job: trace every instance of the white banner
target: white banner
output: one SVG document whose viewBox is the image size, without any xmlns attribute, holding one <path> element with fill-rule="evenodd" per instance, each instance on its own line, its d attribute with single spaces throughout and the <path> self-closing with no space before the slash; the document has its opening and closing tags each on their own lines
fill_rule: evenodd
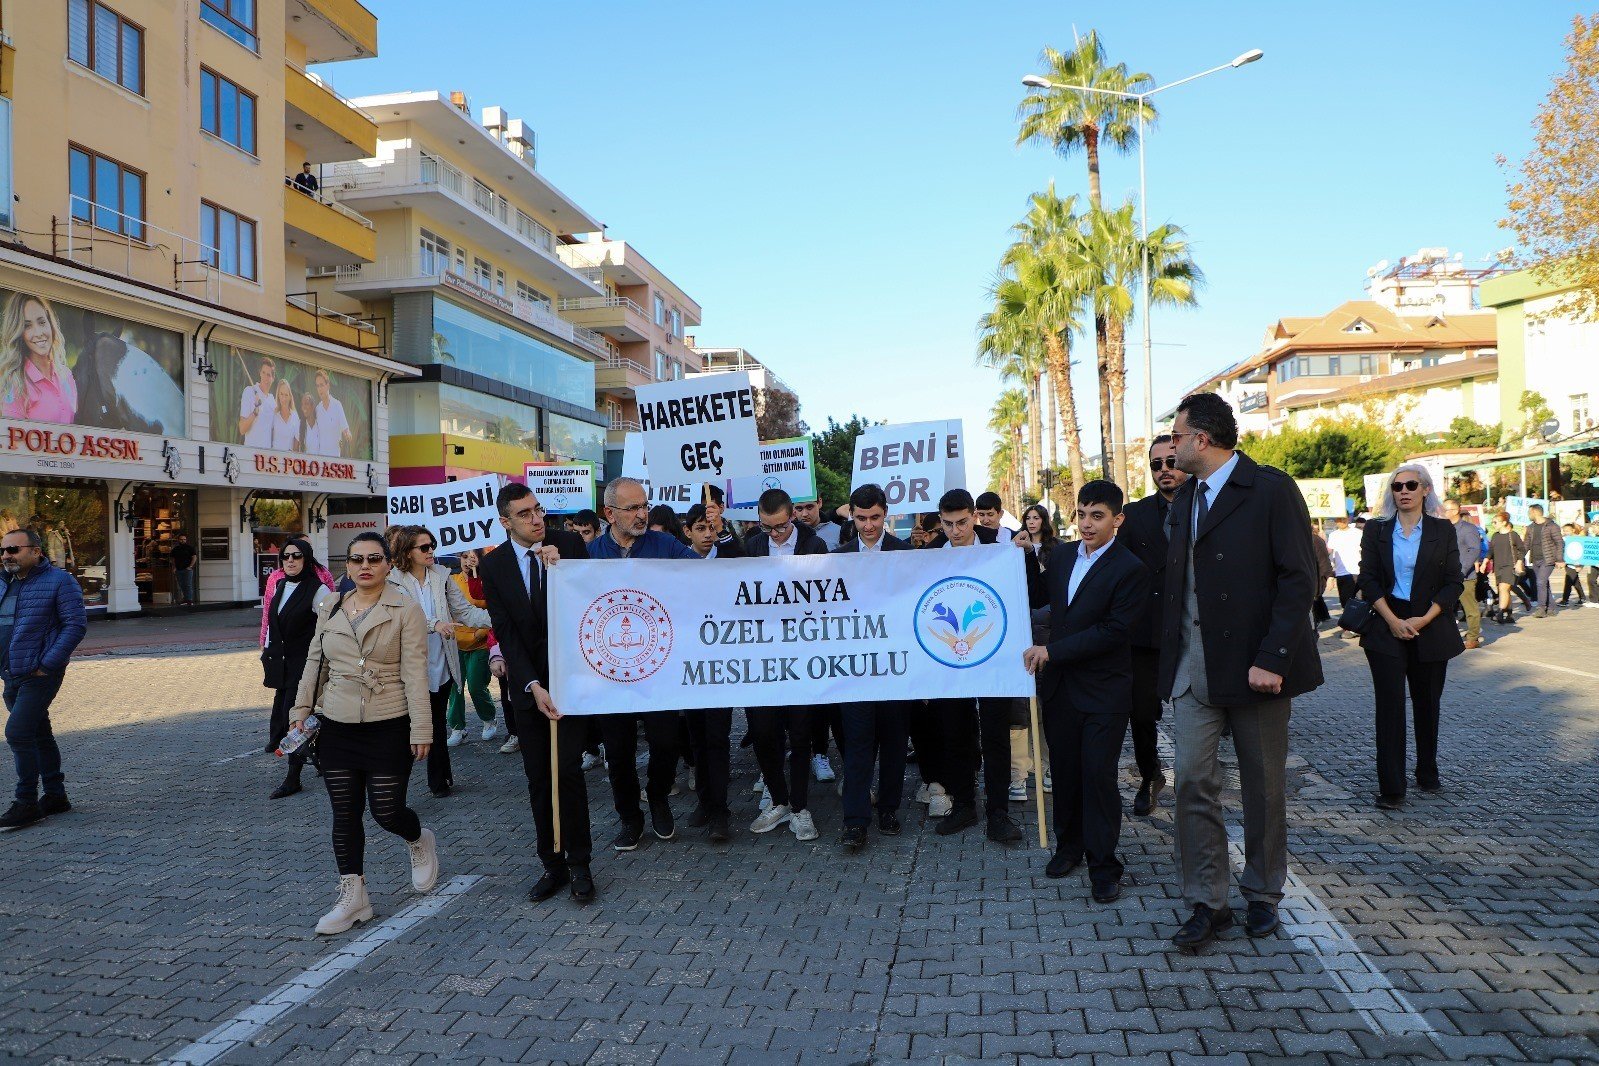
<svg viewBox="0 0 1599 1066">
<path fill-rule="evenodd" d="M 391 487 L 388 491 L 388 521 L 390 525 L 417 524 L 426 527 L 436 538 L 438 556 L 454 555 L 469 549 L 489 547 L 504 540 L 495 501 L 500 485 L 500 475 L 488 475 L 430 486 Z"/>
<path fill-rule="evenodd" d="M 545 511 L 554 514 L 567 514 L 595 507 L 595 491 L 594 464 L 586 462 L 565 463 L 526 463 L 524 472 L 525 482 Z"/>
<path fill-rule="evenodd" d="M 972 696 L 1030 696 L 1035 684 L 1022 665 L 1022 652 L 1031 642 L 1030 613 L 1021 553 L 1011 546 L 980 546 L 952 550 L 719 560 L 564 560 L 550 571 L 552 695 L 559 710 L 568 715 Z"/>
<path fill-rule="evenodd" d="M 909 513 L 935 510 L 940 497 L 946 490 L 965 487 L 962 429 L 960 419 L 871 427 L 857 437 L 850 489 L 874 483 L 884 488 L 890 513 Z"/>
<path fill-rule="evenodd" d="M 794 437 L 760 444 L 763 467 L 762 477 L 730 479 L 723 484 L 726 504 L 724 518 L 758 522 L 758 501 L 761 494 L 769 489 L 780 488 L 786 491 L 795 503 L 813 502 L 817 497 L 813 463 L 812 440 L 808 437 Z"/>
<path fill-rule="evenodd" d="M 1328 519 L 1346 516 L 1343 483 L 1341 479 L 1295 479 L 1305 501 L 1311 519 Z"/>
<path fill-rule="evenodd" d="M 639 386 L 636 391 L 639 417 L 651 479 L 664 482 L 692 482 L 761 475 L 754 392 L 748 372 L 712 374 Z"/>
<path fill-rule="evenodd" d="M 649 475 L 647 458 L 644 451 L 643 434 L 635 431 L 625 433 L 621 476 L 639 480 L 645 488 L 648 504 L 652 507 L 661 504 L 667 504 L 680 514 L 684 512 L 693 504 L 701 501 L 703 482 L 686 483 L 664 482 L 657 484 Z"/>
</svg>

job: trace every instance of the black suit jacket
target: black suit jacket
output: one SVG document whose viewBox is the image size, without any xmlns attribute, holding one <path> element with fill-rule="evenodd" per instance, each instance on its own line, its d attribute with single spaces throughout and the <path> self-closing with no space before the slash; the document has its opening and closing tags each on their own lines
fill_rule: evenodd
<svg viewBox="0 0 1599 1066">
<path fill-rule="evenodd" d="M 1077 544 L 1059 543 L 1051 550 L 1042 578 L 1050 608 L 1048 647 L 1049 658 L 1039 682 L 1040 698 L 1046 701 L 1062 700 L 1081 713 L 1129 713 L 1133 696 L 1131 634 L 1148 602 L 1149 571 L 1118 537 L 1087 572 L 1069 605 L 1067 599 L 1071 573 L 1081 562 Z"/>
<path fill-rule="evenodd" d="M 794 551 L 795 556 L 810 555 L 821 555 L 830 553 L 825 543 L 807 524 L 795 520 L 794 524 L 798 532 L 798 540 Z M 745 540 L 745 553 L 750 557 L 770 557 L 770 536 L 762 530 L 758 529 Z"/>
<path fill-rule="evenodd" d="M 880 551 L 889 551 L 910 550 L 911 546 L 908 542 L 901 540 L 885 530 L 882 535 Z M 859 539 L 855 539 L 840 544 L 839 548 L 833 549 L 833 554 L 852 553 L 859 553 Z"/>
<path fill-rule="evenodd" d="M 1146 649 L 1158 649 L 1160 645 L 1164 583 L 1168 545 L 1165 527 L 1165 513 L 1170 509 L 1158 492 L 1124 507 L 1124 519 L 1116 540 L 1130 550 L 1151 573 L 1149 606 L 1132 631 L 1132 645 Z"/>
<path fill-rule="evenodd" d="M 747 553 L 743 543 L 733 532 L 729 524 L 724 527 L 725 536 L 719 538 L 716 543 L 717 553 L 717 558 L 740 558 L 745 557 Z"/>
<path fill-rule="evenodd" d="M 506 665 L 507 687 L 513 708 L 526 711 L 537 710 L 527 686 L 535 681 L 548 690 L 550 677 L 547 605 L 547 585 L 529 596 L 522 575 L 524 558 L 515 542 L 508 540 L 483 556 L 480 566 L 485 602 Z M 579 535 L 568 531 L 547 530 L 544 544 L 556 546 L 562 559 L 588 559 L 585 543 Z"/>
<path fill-rule="evenodd" d="M 1194 539 L 1194 584 L 1198 600 L 1206 677 L 1212 701 L 1218 706 L 1241 705 L 1296 696 L 1319 687 L 1323 680 L 1310 606 L 1320 587 L 1306 504 L 1293 479 L 1238 452 L 1238 462 Z M 1168 543 L 1163 600 L 1159 695 L 1169 700 L 1176 675 L 1194 497 L 1199 478 L 1191 478 L 1178 491 L 1168 515 Z M 1280 694 L 1255 692 L 1248 686 L 1248 671 L 1254 665 L 1283 677 Z"/>
<path fill-rule="evenodd" d="M 1412 578 L 1410 603 L 1415 614 L 1425 613 L 1427 603 L 1437 603 L 1442 613 L 1420 631 L 1415 640 L 1420 660 L 1428 662 L 1444 661 L 1462 653 L 1465 645 L 1454 621 L 1454 610 L 1463 592 L 1458 541 L 1453 525 L 1446 519 L 1424 515 L 1415 571 Z M 1362 555 L 1357 585 L 1362 599 L 1371 604 L 1389 596 L 1394 584 L 1393 535 L 1396 519 L 1381 519 L 1368 522 L 1362 535 Z M 1404 643 L 1395 637 L 1380 616 L 1361 639 L 1363 649 L 1400 657 L 1405 655 Z"/>
</svg>

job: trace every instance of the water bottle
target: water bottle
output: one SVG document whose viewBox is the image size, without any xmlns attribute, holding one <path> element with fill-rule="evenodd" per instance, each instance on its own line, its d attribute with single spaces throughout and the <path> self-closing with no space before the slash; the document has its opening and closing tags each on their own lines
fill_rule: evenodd
<svg viewBox="0 0 1599 1066">
<path fill-rule="evenodd" d="M 281 741 L 275 752 L 278 757 L 292 753 L 306 744 L 315 736 L 320 724 L 316 716 L 310 715 L 303 722 L 290 728 Z"/>
</svg>

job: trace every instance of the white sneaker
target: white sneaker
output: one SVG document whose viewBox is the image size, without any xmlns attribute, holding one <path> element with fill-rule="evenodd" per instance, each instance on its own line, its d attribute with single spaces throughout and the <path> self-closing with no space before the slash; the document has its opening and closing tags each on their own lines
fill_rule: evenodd
<svg viewBox="0 0 1599 1066">
<path fill-rule="evenodd" d="M 757 775 L 757 777 L 752 788 L 752 792 L 758 794 L 766 791 L 766 788 L 763 777 Z"/>
<path fill-rule="evenodd" d="M 769 810 L 772 806 L 772 801 L 770 793 L 765 787 L 763 782 L 763 786 L 760 791 L 760 798 L 758 804 L 758 809 L 763 811 Z"/>
<path fill-rule="evenodd" d="M 483 726 L 481 738 L 484 742 L 489 742 L 499 738 L 500 732 L 497 721 L 490 721 Z"/>
<path fill-rule="evenodd" d="M 1027 787 L 1025 782 L 1013 783 L 1009 786 L 1009 800 L 1012 802 L 1025 803 L 1027 799 Z"/>
<path fill-rule="evenodd" d="M 581 759 L 581 767 L 582 771 L 587 772 L 602 764 L 603 761 L 601 756 L 590 752 L 584 752 Z"/>
<path fill-rule="evenodd" d="M 689 792 L 693 792 L 697 791 L 697 773 L 694 768 L 690 768 L 687 775 L 687 788 Z"/>
<path fill-rule="evenodd" d="M 439 875 L 439 867 L 434 834 L 430 829 L 423 828 L 417 841 L 408 843 L 412 873 L 413 887 L 415 891 L 424 893 L 430 891 L 436 883 Z"/>
<path fill-rule="evenodd" d="M 791 814 L 788 805 L 776 805 L 766 810 L 751 823 L 750 829 L 753 833 L 762 834 L 769 832 L 790 820 Z"/>
<path fill-rule="evenodd" d="M 520 744 L 519 737 L 513 734 L 508 739 L 499 749 L 500 753 L 505 754 L 514 753 L 520 751 Z"/>
<path fill-rule="evenodd" d="M 1052 794 L 1052 782 L 1050 774 L 1046 772 L 1043 777 L 1043 791 L 1047 794 Z"/>
<path fill-rule="evenodd" d="M 449 748 L 456 748 L 464 741 L 466 734 L 466 729 L 453 729 L 449 732 L 446 743 Z"/>
<path fill-rule="evenodd" d="M 344 932 L 357 923 L 372 920 L 373 914 L 362 875 L 341 875 L 339 886 L 339 895 L 333 908 L 318 921 L 315 931 L 320 935 L 332 935 Z"/>
<path fill-rule="evenodd" d="M 925 805 L 929 803 L 931 797 L 931 793 L 928 784 L 924 782 L 919 787 L 915 795 L 915 802 Z"/>
<path fill-rule="evenodd" d="M 929 786 L 928 816 L 935 818 L 941 818 L 953 812 L 953 802 L 941 785 L 933 784 Z"/>
<path fill-rule="evenodd" d="M 812 770 L 813 778 L 820 783 L 835 780 L 835 774 L 826 755 L 813 755 L 812 760 Z"/>
<path fill-rule="evenodd" d="M 803 842 L 817 839 L 819 834 L 809 811 L 793 812 L 789 820 L 789 825 L 797 840 Z"/>
</svg>

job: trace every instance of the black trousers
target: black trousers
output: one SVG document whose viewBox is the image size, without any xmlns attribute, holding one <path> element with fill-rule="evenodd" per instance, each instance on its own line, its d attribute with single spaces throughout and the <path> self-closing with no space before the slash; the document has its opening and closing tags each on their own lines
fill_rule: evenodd
<svg viewBox="0 0 1599 1066">
<path fill-rule="evenodd" d="M 871 788 L 874 766 L 879 770 L 877 807 L 878 812 L 896 812 L 902 802 L 906 761 L 906 738 L 907 703 L 900 701 L 867 702 L 840 707 L 844 732 L 843 799 L 843 826 L 865 828 L 870 824 L 872 811 Z"/>
<path fill-rule="evenodd" d="M 556 734 L 561 820 L 562 852 L 554 851 L 554 825 L 551 772 L 551 721 L 536 711 L 516 710 L 514 717 L 536 830 L 539 859 L 547 871 L 561 872 L 569 865 L 587 866 L 591 860 L 592 844 L 586 783 L 581 767 L 582 748 L 587 729 L 587 716 L 568 716 L 556 721 Z"/>
<path fill-rule="evenodd" d="M 1347 608 L 1348 602 L 1357 596 L 1357 575 L 1350 574 L 1335 577 L 1341 609 Z"/>
<path fill-rule="evenodd" d="M 1415 642 L 1404 642 L 1402 655 L 1391 655 L 1367 649 L 1366 655 L 1372 676 L 1375 706 L 1375 739 L 1379 790 L 1384 795 L 1402 797 L 1406 794 L 1406 738 L 1405 691 L 1408 682 L 1414 724 L 1416 756 L 1415 778 L 1418 784 L 1434 785 L 1439 781 L 1437 754 L 1441 696 L 1445 684 L 1447 661 L 1421 662 Z"/>
<path fill-rule="evenodd" d="M 1318 591 L 1312 602 L 1312 616 L 1315 623 L 1329 621 L 1331 616 L 1325 600 L 1324 586 Z"/>
<path fill-rule="evenodd" d="M 929 709 L 928 700 L 916 700 L 905 703 L 907 733 L 915 752 L 919 775 L 923 783 L 930 784 L 938 781 L 936 776 L 939 760 L 938 728 Z"/>
<path fill-rule="evenodd" d="M 813 708 L 804 705 L 748 708 L 746 714 L 753 741 L 754 752 L 773 805 L 788 805 L 793 812 L 805 811 L 808 806 Z M 785 779 L 785 747 L 787 752 L 787 775 Z"/>
<path fill-rule="evenodd" d="M 638 722 L 642 718 L 647 742 L 649 746 L 646 791 L 650 802 L 667 802 L 675 778 L 679 739 L 677 715 L 668 711 L 644 714 L 613 714 L 603 716 L 601 727 L 614 806 L 623 824 L 642 825 L 645 818 L 640 807 L 640 786 L 637 768 Z"/>
<path fill-rule="evenodd" d="M 694 758 L 697 797 L 706 815 L 729 815 L 728 795 L 729 791 L 732 708 L 709 708 L 686 712 L 684 717 Z"/>
<path fill-rule="evenodd" d="M 1132 652 L 1133 684 L 1133 700 L 1130 710 L 1130 727 L 1136 763 L 1142 779 L 1147 782 L 1163 772 L 1158 752 L 1157 723 L 1162 713 L 1161 702 L 1158 694 L 1159 650 L 1134 646 Z"/>
<path fill-rule="evenodd" d="M 827 755 L 829 732 L 842 757 L 845 751 L 847 735 L 843 724 L 842 705 L 837 704 L 816 705 L 812 708 L 811 731 L 811 755 Z"/>
<path fill-rule="evenodd" d="M 296 699 L 298 684 L 287 684 L 275 690 L 269 728 L 269 739 L 266 750 L 268 753 L 275 752 L 289 728 L 289 713 Z M 303 768 L 309 752 L 314 755 L 315 748 L 313 744 L 310 748 L 303 746 L 286 757 L 288 766 L 291 771 L 297 772 Z"/>
<path fill-rule="evenodd" d="M 446 742 L 448 735 L 446 718 L 450 695 L 454 686 L 452 681 L 447 680 L 439 690 L 430 693 L 430 709 L 434 739 L 427 758 L 427 779 L 430 790 L 436 793 L 453 787 L 453 777 L 450 758 L 450 750 Z"/>
<path fill-rule="evenodd" d="M 1042 709 L 1043 726 L 1049 747 L 1057 853 L 1086 858 L 1092 884 L 1097 887 L 1118 882 L 1124 868 L 1116 853 L 1123 809 L 1118 788 L 1119 763 L 1129 718 L 1127 714 L 1081 714 L 1058 688 Z"/>
<path fill-rule="evenodd" d="M 975 808 L 978 762 L 981 757 L 985 794 L 985 809 L 990 813 L 1008 813 L 1011 700 L 1006 698 L 929 700 L 929 707 L 939 725 L 940 771 L 934 778 L 949 794 L 955 808 Z"/>
</svg>

